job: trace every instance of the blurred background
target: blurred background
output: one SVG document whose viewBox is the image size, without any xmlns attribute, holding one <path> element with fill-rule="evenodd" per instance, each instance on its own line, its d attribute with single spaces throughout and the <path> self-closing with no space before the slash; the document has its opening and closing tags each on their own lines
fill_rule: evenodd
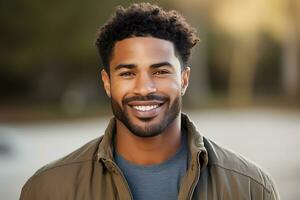
<svg viewBox="0 0 300 200">
<path fill-rule="evenodd" d="M 277 184 L 282 199 L 292 200 L 300 198 L 300 112 L 300 1 L 296 0 L 172 0 L 150 1 L 168 9 L 175 9 L 181 12 L 193 26 L 197 28 L 201 42 L 194 48 L 190 64 L 192 70 L 190 86 L 183 102 L 184 110 L 190 115 L 204 135 L 229 148 L 246 156 L 271 173 Z M 110 105 L 102 87 L 99 71 L 101 65 L 94 42 L 97 29 L 110 17 L 117 5 L 127 6 L 131 3 L 141 1 L 109 0 L 96 1 L 92 0 L 86 2 L 65 0 L 60 1 L 0 0 L 0 7 L 0 129 L 0 198 L 5 200 L 18 199 L 22 185 L 39 167 L 68 153 L 101 134 L 111 116 Z"/>
</svg>

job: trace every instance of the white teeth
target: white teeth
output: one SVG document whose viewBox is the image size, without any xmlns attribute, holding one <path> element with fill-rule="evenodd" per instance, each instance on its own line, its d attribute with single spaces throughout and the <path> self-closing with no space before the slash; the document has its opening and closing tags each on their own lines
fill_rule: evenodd
<svg viewBox="0 0 300 200">
<path fill-rule="evenodd" d="M 158 107 L 158 105 L 148 105 L 146 106 L 133 106 L 133 108 L 139 111 L 149 111 Z"/>
</svg>

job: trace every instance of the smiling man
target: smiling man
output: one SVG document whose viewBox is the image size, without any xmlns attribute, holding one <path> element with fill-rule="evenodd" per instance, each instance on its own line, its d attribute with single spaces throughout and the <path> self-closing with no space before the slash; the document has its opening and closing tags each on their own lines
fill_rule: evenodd
<svg viewBox="0 0 300 200">
<path fill-rule="evenodd" d="M 179 60 L 175 55 L 175 51 L 172 42 L 165 40 L 152 37 L 142 37 L 138 36 L 131 38 L 127 38 L 116 43 L 114 50 L 114 55 L 110 63 L 109 75 L 106 70 L 102 70 L 102 77 L 106 91 L 111 97 L 111 103 L 113 112 L 117 120 L 117 130 L 123 129 L 120 133 L 128 132 L 129 137 L 133 134 L 140 137 L 151 137 L 159 135 L 168 128 L 172 132 L 179 132 L 180 127 L 175 127 L 181 124 L 178 117 L 181 107 L 181 94 L 183 94 L 187 86 L 189 73 L 188 67 L 181 74 L 181 65 Z"/>
<path fill-rule="evenodd" d="M 187 115 L 181 112 L 181 102 L 189 83 L 190 69 L 187 65 L 191 50 L 198 40 L 193 29 L 177 11 L 165 11 L 157 6 L 146 3 L 134 4 L 127 8 L 119 7 L 114 15 L 106 24 L 102 26 L 97 36 L 96 44 L 103 63 L 101 74 L 105 90 L 110 100 L 114 117 L 110 122 L 103 136 L 90 142 L 79 149 L 61 159 L 42 168 L 29 179 L 22 190 L 21 199 L 27 200 L 48 199 L 144 199 L 148 200 L 159 199 L 165 200 L 184 199 L 238 199 L 280 199 L 270 177 L 258 167 L 246 159 L 218 145 L 201 135 Z"/>
</svg>

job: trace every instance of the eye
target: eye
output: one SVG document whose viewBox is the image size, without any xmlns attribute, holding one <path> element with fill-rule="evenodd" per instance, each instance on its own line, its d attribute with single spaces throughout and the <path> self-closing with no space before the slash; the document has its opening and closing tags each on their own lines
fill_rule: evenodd
<svg viewBox="0 0 300 200">
<path fill-rule="evenodd" d="M 135 74 L 133 72 L 127 71 L 125 72 L 123 72 L 118 75 L 125 78 L 129 78 L 134 76 Z"/>
<path fill-rule="evenodd" d="M 157 70 L 159 71 L 155 71 L 154 74 L 155 75 L 165 75 L 171 73 L 167 70 Z"/>
</svg>

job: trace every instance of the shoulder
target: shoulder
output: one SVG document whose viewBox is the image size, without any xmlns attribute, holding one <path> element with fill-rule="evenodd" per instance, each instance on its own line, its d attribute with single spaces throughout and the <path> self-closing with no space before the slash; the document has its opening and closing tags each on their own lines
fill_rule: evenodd
<svg viewBox="0 0 300 200">
<path fill-rule="evenodd" d="M 34 177 L 52 170 L 59 170 L 59 168 L 71 167 L 74 166 L 89 162 L 95 159 L 95 155 L 101 138 L 97 138 L 87 143 L 81 147 L 67 155 L 62 158 L 59 159 L 46 165 L 38 170 L 33 176 Z"/>
<path fill-rule="evenodd" d="M 242 183 L 243 182 L 248 182 L 251 186 L 255 185 L 256 188 L 259 188 L 271 196 L 278 196 L 274 182 L 270 175 L 255 163 L 236 153 L 221 146 L 206 138 L 204 138 L 205 147 L 208 153 L 208 167 L 212 170 L 218 173 L 222 178 L 230 180 L 232 182 Z"/>
<path fill-rule="evenodd" d="M 39 192 L 39 194 L 45 194 L 52 191 L 67 190 L 73 184 L 68 184 L 75 181 L 76 176 L 79 176 L 86 172 L 84 172 L 86 168 L 91 168 L 92 166 L 93 160 L 95 160 L 99 143 L 102 138 L 96 138 L 81 147 L 73 152 L 65 156 L 64 157 L 46 165 L 41 168 L 31 177 L 28 180 L 23 187 L 21 193 L 21 199 L 29 199 L 25 197 L 30 194 L 30 198 L 32 195 L 37 196 Z M 59 187 L 63 185 L 63 188 Z"/>
</svg>

